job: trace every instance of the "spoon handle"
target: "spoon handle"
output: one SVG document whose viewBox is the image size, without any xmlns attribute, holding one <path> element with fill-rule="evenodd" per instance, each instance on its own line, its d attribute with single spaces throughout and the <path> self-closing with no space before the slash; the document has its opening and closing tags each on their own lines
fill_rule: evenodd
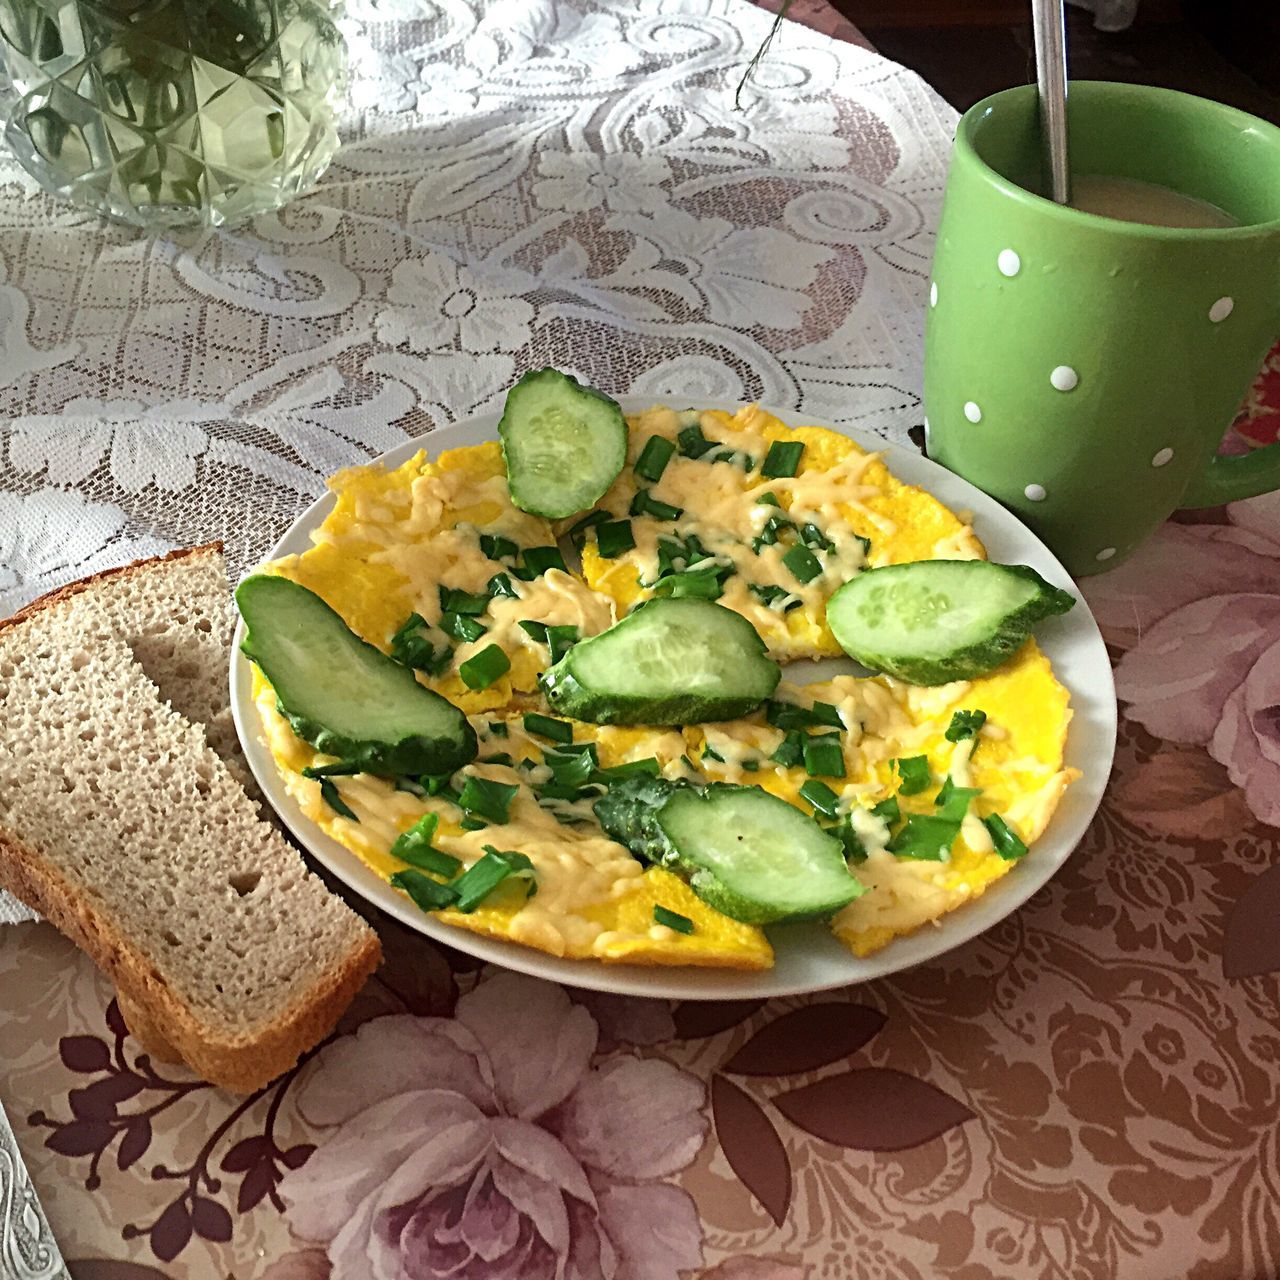
<svg viewBox="0 0 1280 1280">
<path fill-rule="evenodd" d="M 1070 176 L 1067 135 L 1067 72 L 1064 0 L 1033 0 L 1033 19 L 1044 170 L 1049 179 L 1050 192 L 1055 202 L 1065 204 L 1070 202 Z"/>
</svg>

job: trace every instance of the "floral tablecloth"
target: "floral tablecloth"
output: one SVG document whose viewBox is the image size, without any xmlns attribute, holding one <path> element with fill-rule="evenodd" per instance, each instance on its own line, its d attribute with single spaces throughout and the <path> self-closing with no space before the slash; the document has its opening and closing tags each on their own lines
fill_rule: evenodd
<svg viewBox="0 0 1280 1280">
<path fill-rule="evenodd" d="M 263 1092 L 239 1100 L 140 1055 L 95 969 L 44 923 L 0 926 L 0 1096 L 74 1280 L 460 1278 L 464 1280 L 844 1280 L 1268 1279 L 1280 1269 L 1280 499 L 1270 497 L 1172 522 L 1126 566 L 1085 586 L 1115 656 L 1123 716 L 1115 774 L 1098 820 L 1060 875 L 1001 927 L 940 960 L 885 981 L 801 1000 L 675 1005 L 585 994 L 484 968 L 379 918 L 387 960 L 328 1043 Z M 740 114 L 730 88 L 769 19 L 734 0 L 521 2 L 357 0 L 347 7 L 356 65 L 346 151 L 317 194 L 244 230 L 182 248 L 97 223 L 44 200 L 9 166 L 0 179 L 0 605 L 133 556 L 219 534 L 238 570 L 262 552 L 334 469 L 494 403 L 519 367 L 555 362 L 615 392 L 753 398 L 904 439 L 918 423 L 922 300 L 953 114 L 921 82 L 873 54 L 790 24 Z M 1273 358 L 1226 447 L 1243 450 L 1274 439 L 1280 416 L 1280 358 Z M 0 1275 L 40 1226 L 30 1201 L 0 1197 Z"/>
</svg>

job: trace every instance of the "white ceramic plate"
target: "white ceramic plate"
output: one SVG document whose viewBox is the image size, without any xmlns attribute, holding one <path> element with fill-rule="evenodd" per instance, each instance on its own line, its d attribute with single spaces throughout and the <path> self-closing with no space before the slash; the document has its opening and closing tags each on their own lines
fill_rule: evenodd
<svg viewBox="0 0 1280 1280">
<path fill-rule="evenodd" d="M 570 985 L 632 995 L 681 999 L 742 999 L 811 992 L 881 977 L 936 957 L 972 939 L 1008 916 L 1048 881 L 1078 844 L 1099 804 L 1110 772 L 1116 737 L 1116 703 L 1110 663 L 1099 630 L 1082 598 L 1074 609 L 1038 628 L 1037 639 L 1070 693 L 1073 712 L 1065 760 L 1084 774 L 1066 793 L 1047 831 L 1035 844 L 1029 857 L 972 903 L 865 959 L 854 957 L 820 924 L 773 926 L 767 931 L 777 953 L 774 969 L 760 973 L 623 965 L 561 959 L 455 928 L 421 912 L 303 814 L 284 789 L 262 735 L 251 693 L 251 665 L 240 653 L 243 625 L 237 628 L 230 672 L 233 716 L 245 753 L 264 794 L 302 845 L 353 890 L 412 929 L 485 961 Z M 993 560 L 1028 564 L 1054 584 L 1079 594 L 1067 572 L 1039 539 L 994 500 L 949 471 L 915 453 L 889 446 L 877 437 L 846 431 L 861 447 L 884 451 L 886 464 L 901 479 L 926 489 L 953 510 L 974 512 L 974 528 Z M 441 429 L 389 451 L 379 460 L 394 468 L 422 448 L 437 452 L 496 439 L 497 414 L 488 414 Z M 307 509 L 274 547 L 271 558 L 304 551 L 334 502 L 330 494 Z M 788 678 L 801 681 L 825 679 L 855 664 L 833 661 L 789 666 Z M 623 398 L 623 409 L 635 413 L 649 404 Z M 718 403 L 705 406 L 735 411 L 737 404 Z M 779 413 L 783 421 L 800 421 L 795 414 Z"/>
</svg>

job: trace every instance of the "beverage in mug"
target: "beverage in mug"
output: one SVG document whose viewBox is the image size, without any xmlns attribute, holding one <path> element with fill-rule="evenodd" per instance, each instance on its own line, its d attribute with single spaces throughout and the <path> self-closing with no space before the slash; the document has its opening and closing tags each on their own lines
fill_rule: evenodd
<svg viewBox="0 0 1280 1280">
<path fill-rule="evenodd" d="M 924 397 L 927 453 L 1015 510 L 1077 577 L 1117 565 L 1178 507 L 1216 505 L 1280 488 L 1280 444 L 1230 459 L 1216 450 L 1280 329 L 1280 129 L 1232 108 L 1180 93 L 1142 86 L 1072 81 L 1068 115 L 1076 206 L 1059 206 L 1040 193 L 1041 148 L 1035 87 L 1000 92 L 973 107 L 960 121 L 929 287 Z"/>
</svg>

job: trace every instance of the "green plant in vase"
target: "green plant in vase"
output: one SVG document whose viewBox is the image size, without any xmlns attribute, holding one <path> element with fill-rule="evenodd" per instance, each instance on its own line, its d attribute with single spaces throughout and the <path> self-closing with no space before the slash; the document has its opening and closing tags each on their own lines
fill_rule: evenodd
<svg viewBox="0 0 1280 1280">
<path fill-rule="evenodd" d="M 6 140 L 26 169 L 53 194 L 149 229 L 235 222 L 284 203 L 316 182 L 338 149 L 334 109 L 346 79 L 346 50 L 330 4 L 320 0 L 0 0 L 0 50 L 6 75 L 2 96 Z"/>
</svg>

